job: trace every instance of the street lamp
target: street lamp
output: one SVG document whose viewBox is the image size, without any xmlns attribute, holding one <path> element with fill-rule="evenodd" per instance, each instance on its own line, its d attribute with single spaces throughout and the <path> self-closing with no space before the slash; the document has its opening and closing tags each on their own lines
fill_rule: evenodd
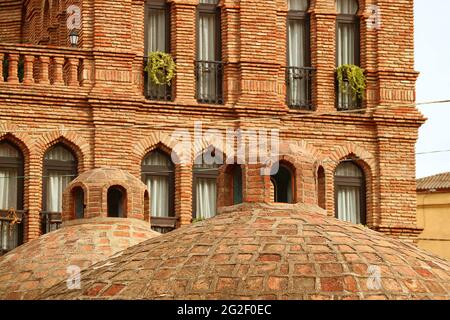
<svg viewBox="0 0 450 320">
<path fill-rule="evenodd" d="M 78 34 L 78 30 L 74 29 L 72 29 L 71 33 L 70 31 L 69 39 L 72 47 L 77 47 L 78 45 L 79 36 Z"/>
</svg>

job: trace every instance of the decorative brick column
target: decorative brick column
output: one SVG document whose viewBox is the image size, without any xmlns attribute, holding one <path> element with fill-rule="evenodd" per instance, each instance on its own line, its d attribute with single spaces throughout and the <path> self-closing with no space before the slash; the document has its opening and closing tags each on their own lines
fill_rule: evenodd
<svg viewBox="0 0 450 320">
<path fill-rule="evenodd" d="M 173 0 L 171 3 L 171 52 L 177 64 L 177 74 L 174 83 L 174 90 L 175 102 L 179 102 L 196 104 L 195 96 L 196 86 L 194 62 L 196 58 L 196 8 L 199 0 Z"/>
<path fill-rule="evenodd" d="M 311 15 L 311 59 L 312 67 L 316 69 L 313 78 L 313 103 L 316 107 L 318 112 L 332 112 L 336 110 L 335 105 L 336 94 L 335 87 L 335 77 L 336 59 L 335 55 L 336 49 L 336 37 L 335 33 L 336 27 L 336 14 L 334 8 L 317 8 Z M 334 1 L 330 1 L 332 2 L 334 6 Z"/>
<path fill-rule="evenodd" d="M 31 154 L 29 162 L 29 173 L 30 179 L 27 179 L 28 189 L 28 202 L 27 209 L 28 207 L 27 226 L 27 233 L 25 236 L 25 241 L 29 241 L 38 238 L 41 234 L 41 221 L 40 214 L 42 210 L 42 191 L 43 183 L 42 174 L 43 176 L 42 160 L 37 154 Z"/>
<path fill-rule="evenodd" d="M 175 213 L 179 220 L 178 222 L 179 226 L 187 225 L 191 223 L 192 218 L 193 184 L 193 178 L 192 165 L 187 165 L 182 164 L 176 165 L 175 172 Z"/>
<path fill-rule="evenodd" d="M 268 203 L 272 202 L 271 199 L 270 186 L 271 188 L 270 176 L 261 175 L 261 171 L 262 165 L 258 164 L 248 164 L 243 169 L 243 202 L 257 202 Z"/>
</svg>

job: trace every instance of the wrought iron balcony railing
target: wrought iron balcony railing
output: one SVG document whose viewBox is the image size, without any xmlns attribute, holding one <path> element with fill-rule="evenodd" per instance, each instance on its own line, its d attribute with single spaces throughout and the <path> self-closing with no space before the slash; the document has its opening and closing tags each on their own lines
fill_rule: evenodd
<svg viewBox="0 0 450 320">
<path fill-rule="evenodd" d="M 218 61 L 207 61 L 199 60 L 195 62 L 196 80 L 196 95 L 197 101 L 201 103 L 220 104 L 224 104 L 223 93 L 223 63 Z"/>
<path fill-rule="evenodd" d="M 60 229 L 60 228 L 62 224 L 62 220 L 61 213 L 57 212 L 43 212 L 45 211 L 41 212 L 41 229 L 43 234 L 44 234 Z"/>
<path fill-rule="evenodd" d="M 286 75 L 287 91 L 287 102 L 289 107 L 295 109 L 310 110 L 314 109 L 312 102 L 312 82 L 314 71 L 314 69 L 309 67 L 287 67 Z"/>
<path fill-rule="evenodd" d="M 157 85 L 152 82 L 149 78 L 147 71 L 144 71 L 144 94 L 146 98 L 147 99 L 151 100 L 166 101 L 171 101 L 172 99 L 172 86 L 166 85 Z M 144 69 L 147 64 L 148 62 L 148 57 L 144 57 Z"/>
<path fill-rule="evenodd" d="M 12 250 L 22 244 L 23 234 L 23 223 L 25 211 L 0 210 L 0 256 Z"/>
<path fill-rule="evenodd" d="M 177 218 L 173 217 L 151 217 L 151 226 L 152 230 L 159 232 L 163 234 L 167 233 L 174 230 L 176 227 Z"/>
<path fill-rule="evenodd" d="M 336 102 L 337 106 L 336 106 L 338 111 L 356 110 L 362 108 L 362 103 L 361 99 L 353 97 L 350 92 L 350 90 L 343 90 L 339 87 L 339 83 L 336 81 L 337 82 L 336 87 Z M 348 82 L 344 85 L 349 86 Z"/>
</svg>

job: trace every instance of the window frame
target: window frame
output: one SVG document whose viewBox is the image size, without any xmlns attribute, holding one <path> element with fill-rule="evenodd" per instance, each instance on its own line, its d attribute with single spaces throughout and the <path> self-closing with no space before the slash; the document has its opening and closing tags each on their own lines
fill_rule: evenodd
<svg viewBox="0 0 450 320">
<path fill-rule="evenodd" d="M 15 149 L 18 152 L 19 156 L 18 158 L 6 157 L 0 157 L 0 167 L 3 168 L 13 169 L 17 169 L 17 176 L 18 174 L 17 183 L 17 198 L 16 211 L 22 211 L 24 207 L 24 156 L 21 150 L 14 144 L 7 141 L 1 141 L 0 144 L 4 143 Z"/>
<path fill-rule="evenodd" d="M 335 213 L 335 218 L 339 220 L 338 203 L 338 186 L 356 187 L 360 187 L 360 224 L 366 225 L 367 221 L 367 196 L 366 191 L 367 191 L 365 174 L 362 168 L 355 162 L 351 160 L 351 163 L 357 167 L 360 171 L 362 175 L 361 177 L 355 177 L 337 176 L 336 171 L 340 165 L 345 162 L 340 162 L 338 166 L 336 167 L 334 175 L 334 181 Z"/>
<path fill-rule="evenodd" d="M 356 14 L 338 14 L 336 18 L 336 27 L 335 34 L 336 40 L 335 61 L 336 67 L 339 67 L 338 62 L 338 40 L 339 24 L 355 25 L 355 34 L 356 32 L 354 47 L 355 45 L 355 55 L 356 65 L 359 66 L 361 65 L 361 54 L 360 56 L 361 46 L 360 17 Z"/>
<path fill-rule="evenodd" d="M 175 211 L 175 166 L 173 162 L 170 157 L 164 152 L 158 149 L 156 149 L 147 153 L 143 159 L 141 165 L 141 178 L 144 184 L 147 184 L 147 178 L 154 176 L 163 177 L 167 177 L 169 181 L 169 207 L 168 218 L 176 218 Z M 170 172 L 168 172 L 168 168 L 164 166 L 160 166 L 144 165 L 144 161 L 154 152 L 161 154 L 169 160 L 170 166 Z M 150 218 L 163 218 L 152 216 L 151 204 L 150 207 Z M 149 197 L 151 193 L 149 189 Z"/>
<path fill-rule="evenodd" d="M 196 15 L 196 58 L 195 56 L 196 61 L 205 61 L 198 59 L 199 45 L 200 23 L 200 17 L 202 14 L 213 15 L 215 16 L 215 45 L 216 47 L 215 52 L 215 56 L 214 60 L 208 62 L 222 62 L 222 52 L 221 17 L 221 8 L 216 4 L 211 4 L 199 3 L 197 8 Z"/>
<path fill-rule="evenodd" d="M 209 179 L 213 180 L 214 179 L 216 183 L 216 190 L 218 185 L 217 183 L 217 179 L 219 174 L 219 167 L 207 169 L 203 169 L 200 167 L 196 167 L 195 163 L 193 166 L 192 191 L 192 219 L 196 219 L 197 217 L 196 207 L 197 193 L 197 187 L 196 189 L 198 179 Z M 199 173 L 198 169 L 202 169 L 201 173 L 200 171 Z"/>
<path fill-rule="evenodd" d="M 171 52 L 170 44 L 171 40 L 171 29 L 170 4 L 165 0 L 147 0 L 145 6 L 144 12 L 145 16 L 144 17 L 144 56 L 147 57 L 148 52 L 148 46 L 147 42 L 148 36 L 148 25 L 149 21 L 148 16 L 150 10 L 165 10 L 165 26 L 166 30 L 165 48 L 165 52 L 170 54 Z"/>
<path fill-rule="evenodd" d="M 74 177 L 70 180 L 73 181 L 77 177 L 78 173 L 78 160 L 76 155 L 69 147 L 62 143 L 58 143 L 48 148 L 44 154 L 43 161 L 43 175 L 42 184 L 43 182 L 42 191 L 42 212 L 49 213 L 58 213 L 56 212 L 49 212 L 47 206 L 47 196 L 48 192 L 47 185 L 48 180 L 50 171 L 64 171 L 69 172 Z M 58 146 L 62 147 L 72 154 L 74 161 L 69 161 L 51 160 L 45 159 L 46 154 Z"/>
<path fill-rule="evenodd" d="M 304 21 L 307 32 L 304 43 L 306 50 L 306 67 L 310 68 L 312 63 L 311 62 L 311 49 L 310 44 L 311 42 L 310 15 L 308 11 L 309 9 L 309 1 L 308 4 L 308 8 L 306 11 L 294 10 L 288 10 L 286 22 L 286 40 L 287 46 L 286 55 L 286 59 L 288 67 L 291 67 L 289 59 L 290 46 L 289 35 L 289 22 L 293 20 L 296 21 Z"/>
<path fill-rule="evenodd" d="M 280 203 L 295 204 L 297 200 L 296 199 L 296 178 L 294 170 L 287 164 L 282 162 L 279 162 L 279 168 L 283 167 L 285 169 L 289 172 L 290 176 L 291 184 L 290 182 L 291 187 L 292 197 L 292 202 L 283 202 L 275 201 L 275 199 L 273 199 L 274 203 Z M 275 177 L 279 172 L 277 172 L 277 174 L 272 175 L 271 174 L 270 179 L 273 184 L 274 188 L 274 198 L 278 198 L 278 185 L 276 180 Z"/>
</svg>

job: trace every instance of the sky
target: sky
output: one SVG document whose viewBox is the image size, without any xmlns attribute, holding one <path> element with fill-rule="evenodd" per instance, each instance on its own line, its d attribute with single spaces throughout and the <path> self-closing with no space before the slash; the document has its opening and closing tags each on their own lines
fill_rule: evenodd
<svg viewBox="0 0 450 320">
<path fill-rule="evenodd" d="M 450 100 L 450 21 L 449 17 L 450 9 L 450 0 L 415 0 L 415 67 L 420 74 L 417 84 L 417 103 L 440 100 Z M 416 146 L 417 153 L 441 150 L 450 150 L 450 103 L 420 106 L 419 109 L 428 120 L 419 130 L 419 139 Z M 450 152 L 424 155 L 417 155 L 417 178 L 428 176 L 444 172 L 450 172 Z"/>
</svg>

